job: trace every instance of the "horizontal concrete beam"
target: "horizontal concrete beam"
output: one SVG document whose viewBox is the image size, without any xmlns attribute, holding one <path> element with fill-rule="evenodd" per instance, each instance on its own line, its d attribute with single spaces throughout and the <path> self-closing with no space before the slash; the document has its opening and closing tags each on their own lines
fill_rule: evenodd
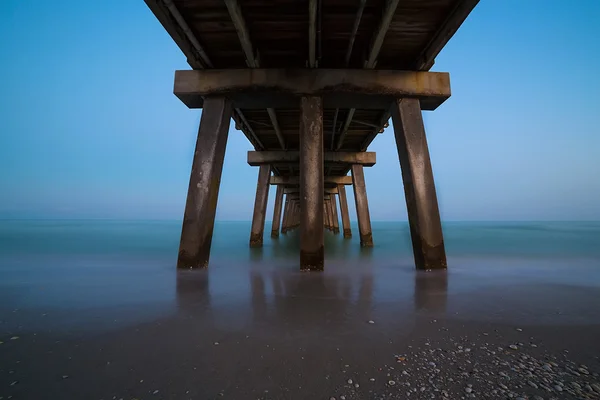
<svg viewBox="0 0 600 400">
<path fill-rule="evenodd" d="M 284 194 L 292 195 L 293 194 L 299 194 L 299 188 L 284 188 Z M 327 194 L 338 194 L 338 190 L 337 187 L 335 188 L 324 188 L 324 193 Z"/>
<path fill-rule="evenodd" d="M 262 164 L 294 164 L 299 162 L 299 151 L 248 151 L 248 164 L 252 166 L 258 166 Z M 375 165 L 376 161 L 376 152 L 324 152 L 324 163 L 351 164 L 358 164 L 369 167 Z"/>
<path fill-rule="evenodd" d="M 237 108 L 256 108 L 271 107 L 278 108 L 299 107 L 299 96 L 322 96 L 325 107 L 347 107 L 353 104 L 355 108 L 365 108 L 388 109 L 393 99 L 407 97 L 420 99 L 421 109 L 433 110 L 451 96 L 449 73 L 434 72 L 362 69 L 322 69 L 228 69 L 182 70 L 175 72 L 174 94 L 190 108 L 202 108 L 204 96 L 225 96 L 231 99 Z"/>
<path fill-rule="evenodd" d="M 291 177 L 287 176 L 272 176 L 270 180 L 270 185 L 299 185 L 299 176 L 294 176 Z M 352 176 L 324 176 L 324 184 L 348 185 L 352 185 Z"/>
</svg>

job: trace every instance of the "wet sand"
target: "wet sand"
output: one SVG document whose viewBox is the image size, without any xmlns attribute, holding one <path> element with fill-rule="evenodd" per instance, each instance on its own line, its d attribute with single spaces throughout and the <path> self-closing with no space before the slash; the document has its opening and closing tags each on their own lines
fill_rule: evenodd
<svg viewBox="0 0 600 400">
<path fill-rule="evenodd" d="M 0 399 L 268 399 L 491 398 L 600 398 L 600 385 L 600 288 L 588 262 L 558 261 L 563 267 L 539 269 L 545 262 L 518 263 L 451 260 L 449 272 L 413 272 L 409 259 L 400 263 L 330 262 L 325 273 L 300 273 L 290 264 L 268 267 L 259 259 L 252 263 L 216 263 L 208 270 L 175 272 L 164 267 L 149 288 L 132 285 L 129 290 L 141 301 L 90 306 L 86 304 L 14 306 L 15 293 L 0 293 Z M 95 287 L 92 280 L 87 291 L 96 296 L 119 296 L 101 280 Z M 155 301 L 145 300 L 146 291 L 169 292 Z"/>
</svg>

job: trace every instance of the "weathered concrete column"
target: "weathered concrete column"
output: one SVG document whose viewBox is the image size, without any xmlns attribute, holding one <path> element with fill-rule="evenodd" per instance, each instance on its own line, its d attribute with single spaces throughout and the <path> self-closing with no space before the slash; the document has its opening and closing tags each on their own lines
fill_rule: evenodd
<svg viewBox="0 0 600 400">
<path fill-rule="evenodd" d="M 363 166 L 361 165 L 355 164 L 351 167 L 353 182 L 354 194 L 359 227 L 360 241 L 362 247 L 373 247 L 371 224 L 366 189 Z"/>
<path fill-rule="evenodd" d="M 201 118 L 193 161 L 182 227 L 177 265 L 178 268 L 203 268 L 208 266 L 221 176 L 232 110 L 231 102 L 224 98 L 209 98 L 204 99 L 204 107 Z"/>
<path fill-rule="evenodd" d="M 257 186 L 252 223 L 250 239 L 250 247 L 262 247 L 267 204 L 268 200 L 269 183 L 271 171 L 270 165 L 264 164 L 259 167 L 259 172 Z"/>
<path fill-rule="evenodd" d="M 431 164 L 419 100 L 415 99 L 403 98 L 396 101 L 392 107 L 392 113 L 394 130 L 402 174 L 415 262 L 418 269 L 426 269 L 447 268 L 447 264 L 440 217 Z"/>
<path fill-rule="evenodd" d="M 298 227 L 300 224 L 300 205 L 298 201 L 296 203 L 295 217 L 294 219 L 295 223 L 295 227 Z"/>
<path fill-rule="evenodd" d="M 300 161 L 300 241 L 300 268 L 304 270 L 322 270 L 324 266 L 324 242 L 323 219 L 324 173 L 323 124 L 323 107 L 321 98 L 314 96 L 306 96 L 301 98 L 300 105 L 300 149 L 299 153 Z"/>
<path fill-rule="evenodd" d="M 331 199 L 331 206 L 333 211 L 332 215 L 333 219 L 333 233 L 335 234 L 339 234 L 340 230 L 339 229 L 339 221 L 337 209 L 336 197 L 335 193 L 330 195 Z"/>
<path fill-rule="evenodd" d="M 297 204 L 295 200 L 292 200 L 290 210 L 290 223 L 288 229 L 288 230 L 292 230 L 296 227 L 297 213 Z"/>
<path fill-rule="evenodd" d="M 275 201 L 274 207 L 272 224 L 271 237 L 275 238 L 279 236 L 279 231 L 281 219 L 282 206 L 284 191 L 282 185 L 277 185 Z"/>
<path fill-rule="evenodd" d="M 329 230 L 332 231 L 333 231 L 333 214 L 331 201 L 331 197 L 330 197 L 326 200 L 327 214 L 328 218 L 328 222 Z"/>
<path fill-rule="evenodd" d="M 338 190 L 340 206 L 341 216 L 342 221 L 343 233 L 344 238 L 351 238 L 352 236 L 350 223 L 346 192 L 344 185 L 338 185 Z"/>
<path fill-rule="evenodd" d="M 282 224 L 281 233 L 283 234 L 287 233 L 289 221 L 289 211 L 290 203 L 289 196 L 286 196 L 286 198 L 283 213 Z"/>
<path fill-rule="evenodd" d="M 329 210 L 326 199 L 324 199 L 324 207 L 323 205 L 324 213 L 324 227 L 328 230 L 330 229 L 329 220 Z"/>
</svg>

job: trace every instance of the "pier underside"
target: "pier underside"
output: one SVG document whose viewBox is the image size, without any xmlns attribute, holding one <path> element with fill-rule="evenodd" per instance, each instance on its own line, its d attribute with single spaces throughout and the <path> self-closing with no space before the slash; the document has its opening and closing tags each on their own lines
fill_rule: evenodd
<svg viewBox="0 0 600 400">
<path fill-rule="evenodd" d="M 255 150 L 248 152 L 248 163 L 259 168 L 250 246 L 262 246 L 269 184 L 277 186 L 271 236 L 275 238 L 291 229 L 300 228 L 300 269 L 321 270 L 324 266 L 324 228 L 338 234 L 341 225 L 345 239 L 352 236 L 345 186 L 352 185 L 356 206 L 361 247 L 374 246 L 363 168 L 376 165 L 375 153 L 366 151 L 370 144 L 388 125 L 392 115 L 408 210 L 416 267 L 424 269 L 447 267 L 433 176 L 421 114 L 421 110 L 434 110 L 451 96 L 449 73 L 429 72 L 437 55 L 475 6 L 478 0 L 371 0 L 244 1 L 240 0 L 146 0 L 147 4 L 186 56 L 192 70 L 175 72 L 174 93 L 189 108 L 204 108 L 186 207 L 178 266 L 183 267 L 203 267 L 207 266 L 217 198 L 222 159 L 219 150 L 207 151 L 200 147 L 225 146 L 227 133 L 222 131 L 207 133 L 206 123 L 225 114 L 211 104 L 227 104 L 237 129 L 243 132 Z M 210 177 L 197 173 L 210 165 Z"/>
</svg>

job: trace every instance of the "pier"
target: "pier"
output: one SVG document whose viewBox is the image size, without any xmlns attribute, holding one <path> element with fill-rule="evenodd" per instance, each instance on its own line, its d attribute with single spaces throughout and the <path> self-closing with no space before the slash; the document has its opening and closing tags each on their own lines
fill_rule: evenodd
<svg viewBox="0 0 600 400">
<path fill-rule="evenodd" d="M 191 70 L 175 71 L 174 93 L 188 108 L 203 108 L 184 213 L 177 267 L 182 268 L 208 267 L 221 176 L 230 122 L 247 137 L 254 150 L 248 152 L 247 163 L 259 168 L 249 246 L 259 247 L 263 245 L 269 186 L 276 185 L 271 238 L 298 228 L 300 237 L 299 268 L 303 270 L 324 270 L 324 229 L 349 239 L 352 235 L 345 186 L 352 186 L 356 205 L 360 246 L 374 247 L 364 168 L 376 166 L 376 153 L 368 151 L 369 145 L 392 121 L 402 176 L 386 178 L 391 185 L 403 183 L 416 269 L 443 269 L 447 267 L 443 236 L 433 174 L 421 111 L 433 111 L 450 97 L 450 75 L 444 72 L 430 72 L 436 57 L 477 4 L 478 0 L 334 0 L 277 1 L 256 0 L 145 0 L 148 6 L 187 58 Z"/>
</svg>

